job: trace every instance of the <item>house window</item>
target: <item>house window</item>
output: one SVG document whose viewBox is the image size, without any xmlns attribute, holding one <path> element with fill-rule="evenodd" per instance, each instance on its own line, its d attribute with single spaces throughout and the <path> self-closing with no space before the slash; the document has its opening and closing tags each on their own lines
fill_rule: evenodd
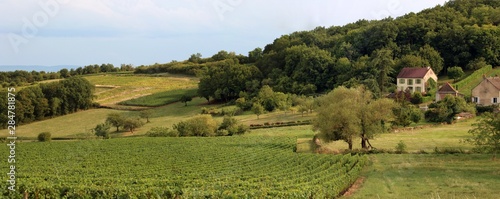
<svg viewBox="0 0 500 199">
<path fill-rule="evenodd" d="M 421 84 L 421 79 L 416 79 L 416 84 Z"/>
<path fill-rule="evenodd" d="M 415 91 L 419 92 L 423 92 L 422 91 L 421 87 L 417 87 L 416 86 Z"/>
<path fill-rule="evenodd" d="M 498 98 L 493 98 L 492 101 L 493 104 L 497 104 L 498 102 Z"/>
<path fill-rule="evenodd" d="M 413 85 L 413 79 L 408 79 L 408 85 Z"/>
<path fill-rule="evenodd" d="M 405 79 L 399 79 L 399 83 L 401 84 L 405 84 Z"/>
<path fill-rule="evenodd" d="M 479 98 L 477 97 L 472 97 L 472 102 L 475 103 L 479 103 Z"/>
<path fill-rule="evenodd" d="M 413 92 L 413 87 L 408 87 L 407 89 L 412 92 Z"/>
</svg>

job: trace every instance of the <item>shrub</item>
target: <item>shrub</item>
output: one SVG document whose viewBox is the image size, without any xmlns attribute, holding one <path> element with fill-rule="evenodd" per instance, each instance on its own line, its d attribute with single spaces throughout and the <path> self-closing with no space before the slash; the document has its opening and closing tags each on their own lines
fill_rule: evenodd
<svg viewBox="0 0 500 199">
<path fill-rule="evenodd" d="M 109 132 L 110 126 L 108 123 L 104 123 L 102 124 L 98 124 L 94 129 L 95 135 L 99 137 L 108 138 L 110 138 Z"/>
<path fill-rule="evenodd" d="M 466 66 L 467 69 L 472 70 L 476 70 L 486 67 L 488 65 L 484 57 L 480 57 L 470 61 Z"/>
<path fill-rule="evenodd" d="M 216 122 L 210 115 L 199 115 L 191 118 L 185 121 L 180 122 L 176 124 L 175 124 L 173 128 L 178 131 L 180 137 L 181 136 L 201 136 L 206 137 L 211 136 L 215 136 L 218 128 L 217 120 Z"/>
<path fill-rule="evenodd" d="M 455 119 L 455 115 L 462 112 L 469 112 L 475 115 L 475 108 L 467 103 L 462 97 L 455 97 L 448 94 L 444 99 L 438 102 L 429 105 L 429 110 L 425 112 L 425 117 L 427 121 L 432 122 L 446 122 L 450 125 Z"/>
<path fill-rule="evenodd" d="M 38 137 L 38 141 L 43 142 L 50 142 L 51 140 L 51 133 L 49 132 L 43 132 L 39 134 Z"/>
<path fill-rule="evenodd" d="M 498 105 L 494 105 L 486 106 L 476 105 L 476 110 L 478 114 L 481 114 L 487 112 L 493 113 L 495 110 L 499 108 L 499 106 Z"/>
<path fill-rule="evenodd" d="M 419 92 L 414 92 L 412 96 L 410 101 L 411 101 L 412 104 L 421 104 L 423 101 L 423 97 L 421 93 Z"/>
<path fill-rule="evenodd" d="M 456 66 L 448 68 L 448 76 L 450 79 L 454 79 L 454 81 L 456 81 L 465 75 L 465 74 L 462 68 L 458 66 Z"/>
<path fill-rule="evenodd" d="M 128 130 L 132 133 L 133 133 L 135 129 L 142 127 L 145 124 L 137 118 L 129 118 L 125 120 L 123 124 L 123 128 Z"/>
<path fill-rule="evenodd" d="M 231 135 L 244 134 L 247 130 L 248 132 L 248 127 L 242 124 L 237 124 L 239 123 L 235 118 L 226 116 L 223 121 L 221 125 L 219 127 L 218 131 L 222 131 L 217 133 L 219 135 L 225 136 L 226 135 Z"/>
<path fill-rule="evenodd" d="M 236 104 L 236 106 L 245 111 L 250 110 L 252 107 L 252 102 L 248 100 L 247 100 L 243 97 L 238 98 L 235 102 Z"/>
<path fill-rule="evenodd" d="M 396 153 L 400 153 L 398 154 L 404 153 L 406 152 L 407 146 L 401 139 L 400 141 L 395 148 Z"/>
<path fill-rule="evenodd" d="M 146 136 L 151 137 L 178 137 L 179 135 L 179 133 L 177 131 L 169 129 L 170 128 L 164 127 L 153 127 L 153 128 L 149 130 L 146 134 Z"/>
</svg>

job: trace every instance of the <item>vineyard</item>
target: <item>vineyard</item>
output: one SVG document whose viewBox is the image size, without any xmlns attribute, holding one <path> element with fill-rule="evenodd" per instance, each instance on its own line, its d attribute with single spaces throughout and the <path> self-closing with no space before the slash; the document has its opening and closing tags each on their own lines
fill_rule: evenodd
<svg viewBox="0 0 500 199">
<path fill-rule="evenodd" d="M 500 68 L 494 68 L 493 69 L 491 65 L 489 65 L 475 71 L 464 79 L 453 85 L 459 90 L 459 91 L 467 96 L 471 94 L 472 89 L 480 83 L 483 79 L 483 75 L 488 76 L 486 77 L 498 75 L 500 74 Z"/>
<path fill-rule="evenodd" d="M 330 198 L 337 197 L 355 181 L 367 160 L 366 156 L 346 155 L 297 154 L 292 151 L 296 140 L 288 137 L 239 136 L 235 137 L 201 138 L 145 138 L 43 143 L 23 143 L 19 145 L 17 169 L 18 186 L 15 194 L 4 191 L 3 195 L 12 198 L 74 198 L 256 198 Z M 2 164 L 3 171 L 8 165 Z"/>
</svg>

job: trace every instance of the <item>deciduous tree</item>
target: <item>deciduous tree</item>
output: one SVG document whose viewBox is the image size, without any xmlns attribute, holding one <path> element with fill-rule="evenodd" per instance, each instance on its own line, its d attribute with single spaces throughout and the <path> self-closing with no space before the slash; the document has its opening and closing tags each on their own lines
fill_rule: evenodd
<svg viewBox="0 0 500 199">
<path fill-rule="evenodd" d="M 123 128 L 128 130 L 133 134 L 135 129 L 136 129 L 144 125 L 144 123 L 137 118 L 127 118 L 123 123 Z"/>
<path fill-rule="evenodd" d="M 475 150 L 480 152 L 493 153 L 493 159 L 495 159 L 498 152 L 500 152 L 500 113 L 485 113 L 479 120 L 477 123 L 473 124 L 473 129 L 469 130 L 469 133 L 472 137 L 466 139 L 465 141 L 471 144 L 475 145 Z"/>
<path fill-rule="evenodd" d="M 320 132 L 320 137 L 327 141 L 344 140 L 348 145 L 349 149 L 352 149 L 354 140 L 357 136 L 361 138 L 361 146 L 364 148 L 369 148 L 370 144 L 368 139 L 372 139 L 377 133 L 382 133 L 385 129 L 385 123 L 393 119 L 392 110 L 394 106 L 394 102 L 388 99 L 373 100 L 371 92 L 366 90 L 362 87 L 348 89 L 342 86 L 335 89 L 324 97 L 320 98 L 319 105 L 321 107 L 318 111 L 317 119 L 313 122 L 313 129 Z"/>
<path fill-rule="evenodd" d="M 120 131 L 119 130 L 119 127 L 121 127 L 123 126 L 125 121 L 125 117 L 123 115 L 116 113 L 110 113 L 107 118 L 106 121 L 108 123 L 115 127 L 116 127 L 116 132 Z"/>
<path fill-rule="evenodd" d="M 464 76 L 465 74 L 462 68 L 457 66 L 452 67 L 448 68 L 448 76 L 449 78 L 454 80 L 455 81 L 460 78 Z"/>
<path fill-rule="evenodd" d="M 259 103 L 255 103 L 252 105 L 252 109 L 253 113 L 257 115 L 257 119 L 259 119 L 259 116 L 264 113 L 265 110 L 263 106 Z"/>
<path fill-rule="evenodd" d="M 184 105 L 187 106 L 187 102 L 192 101 L 192 97 L 188 95 L 182 95 L 180 101 L 186 104 Z"/>
</svg>

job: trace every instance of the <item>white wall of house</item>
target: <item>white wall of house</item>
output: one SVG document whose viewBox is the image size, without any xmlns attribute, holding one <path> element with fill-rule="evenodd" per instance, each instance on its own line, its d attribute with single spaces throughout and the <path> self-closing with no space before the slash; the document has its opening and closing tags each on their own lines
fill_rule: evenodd
<svg viewBox="0 0 500 199">
<path fill-rule="evenodd" d="M 399 78 L 398 77 L 397 82 L 398 91 L 404 91 L 407 89 L 409 89 L 412 93 L 416 91 L 423 92 L 425 92 L 426 91 L 424 79 L 420 78 Z"/>
<path fill-rule="evenodd" d="M 427 92 L 426 83 L 429 79 L 433 79 L 436 83 L 438 79 L 436 74 L 434 73 L 432 69 L 428 68 L 429 69 L 425 76 L 422 78 L 397 78 L 397 90 L 400 91 L 404 91 L 409 88 L 412 93 L 416 91 L 423 92 Z"/>
</svg>

